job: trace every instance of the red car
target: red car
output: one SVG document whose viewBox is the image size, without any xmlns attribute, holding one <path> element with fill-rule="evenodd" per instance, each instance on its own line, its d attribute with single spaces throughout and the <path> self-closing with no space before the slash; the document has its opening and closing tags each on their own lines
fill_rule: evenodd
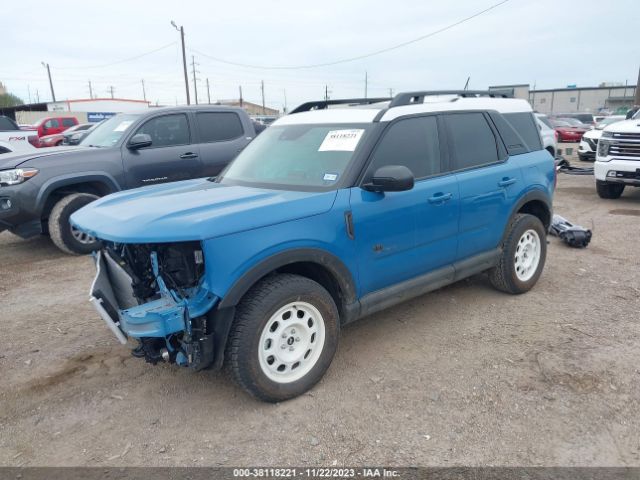
<svg viewBox="0 0 640 480">
<path fill-rule="evenodd" d="M 76 117 L 61 116 L 63 117 L 46 117 L 41 119 L 31 127 L 33 130 L 37 130 L 39 137 L 61 133 L 71 127 L 77 125 L 79 123 Z"/>
<path fill-rule="evenodd" d="M 40 148 L 44 147 L 59 146 L 70 142 L 64 142 L 66 137 L 68 141 L 68 138 L 75 133 L 87 130 L 91 128 L 96 125 L 93 123 L 89 123 L 85 124 L 79 124 L 71 127 L 60 133 L 49 135 L 44 136 L 39 138 L 39 146 Z"/>
<path fill-rule="evenodd" d="M 579 142 L 584 133 L 589 129 L 573 126 L 569 123 L 565 121 L 553 119 L 549 119 L 556 132 L 558 142 Z"/>
</svg>

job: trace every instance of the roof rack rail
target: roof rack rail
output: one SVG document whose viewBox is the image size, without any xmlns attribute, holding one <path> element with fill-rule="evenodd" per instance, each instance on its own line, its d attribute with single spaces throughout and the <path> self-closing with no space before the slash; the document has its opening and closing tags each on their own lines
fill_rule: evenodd
<svg viewBox="0 0 640 480">
<path fill-rule="evenodd" d="M 298 113 L 313 110 L 320 110 L 328 108 L 331 105 L 365 105 L 388 101 L 392 99 L 384 96 L 379 98 L 358 98 L 348 99 L 326 100 L 314 101 L 303 103 L 291 111 L 290 114 Z"/>
<path fill-rule="evenodd" d="M 464 98 L 475 97 L 509 98 L 513 97 L 509 92 L 502 90 L 489 91 L 475 90 L 443 90 L 441 91 L 420 91 L 401 93 L 397 94 L 390 103 L 389 108 L 399 106 L 423 103 L 425 98 L 429 96 L 446 95 L 457 95 Z"/>
</svg>

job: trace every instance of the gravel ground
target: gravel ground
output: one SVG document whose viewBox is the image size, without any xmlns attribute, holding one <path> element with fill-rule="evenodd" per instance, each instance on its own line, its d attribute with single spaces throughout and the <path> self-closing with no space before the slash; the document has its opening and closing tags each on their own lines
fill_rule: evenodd
<svg viewBox="0 0 640 480">
<path fill-rule="evenodd" d="M 595 231 L 593 241 L 586 250 L 572 249 L 551 237 L 545 271 L 536 287 L 526 295 L 510 296 L 493 291 L 484 275 L 471 278 L 360 321 L 343 330 L 339 350 L 325 378 L 307 395 L 278 405 L 264 404 L 249 398 L 219 371 L 194 373 L 174 366 L 152 366 L 132 357 L 107 330 L 90 306 L 87 293 L 94 271 L 90 258 L 64 256 L 43 237 L 26 242 L 6 232 L 0 235 L 0 327 L 5 343 L 0 355 L 0 465 L 180 466 L 311 465 L 525 465 L 640 466 L 640 327 L 638 321 L 640 277 L 637 243 L 640 230 L 640 189 L 628 190 L 619 201 L 604 201 L 596 196 L 592 177 L 560 176 L 555 203 L 556 212 Z"/>
</svg>

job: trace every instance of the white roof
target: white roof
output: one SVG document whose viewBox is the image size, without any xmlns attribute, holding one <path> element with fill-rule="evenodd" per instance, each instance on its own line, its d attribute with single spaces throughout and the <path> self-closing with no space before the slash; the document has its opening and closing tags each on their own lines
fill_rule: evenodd
<svg viewBox="0 0 640 480">
<path fill-rule="evenodd" d="M 422 113 L 446 111 L 475 110 L 493 110 L 501 113 L 532 112 L 532 108 L 526 100 L 509 98 L 475 97 L 460 97 L 456 95 L 437 95 L 426 97 L 425 102 L 388 108 L 379 121 L 390 121 L 401 116 Z M 272 124 L 274 125 L 314 124 L 337 123 L 370 123 L 388 104 L 384 103 L 354 107 L 330 108 L 319 110 L 315 110 L 288 115 L 281 118 Z"/>
</svg>

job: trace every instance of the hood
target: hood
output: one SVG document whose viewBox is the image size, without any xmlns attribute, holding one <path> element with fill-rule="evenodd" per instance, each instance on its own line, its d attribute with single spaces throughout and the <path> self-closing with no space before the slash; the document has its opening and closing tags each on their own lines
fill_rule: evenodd
<svg viewBox="0 0 640 480">
<path fill-rule="evenodd" d="M 599 139 L 602 135 L 603 130 L 596 129 L 592 129 L 584 133 L 584 137 L 592 139 Z"/>
<path fill-rule="evenodd" d="M 613 123 L 605 128 L 604 131 L 610 132 L 621 133 L 640 133 L 640 119 L 631 119 Z"/>
<path fill-rule="evenodd" d="M 88 153 L 94 151 L 98 151 L 101 149 L 96 148 L 72 146 L 73 147 L 51 147 L 44 149 L 36 149 L 25 151 L 21 151 L 10 154 L 6 154 L 0 155 L 0 170 L 15 168 L 30 160 L 41 159 L 45 159 L 49 157 L 54 157 L 63 154 L 81 156 L 86 159 Z"/>
<path fill-rule="evenodd" d="M 202 179 L 198 179 L 141 188 L 113 194 L 96 201 L 79 210 L 71 216 L 71 224 L 97 238 L 118 243 L 159 243 L 206 239 L 258 228 L 323 213 L 331 209 L 337 192 L 305 192 L 274 190 L 237 186 L 226 186 Z"/>
</svg>

